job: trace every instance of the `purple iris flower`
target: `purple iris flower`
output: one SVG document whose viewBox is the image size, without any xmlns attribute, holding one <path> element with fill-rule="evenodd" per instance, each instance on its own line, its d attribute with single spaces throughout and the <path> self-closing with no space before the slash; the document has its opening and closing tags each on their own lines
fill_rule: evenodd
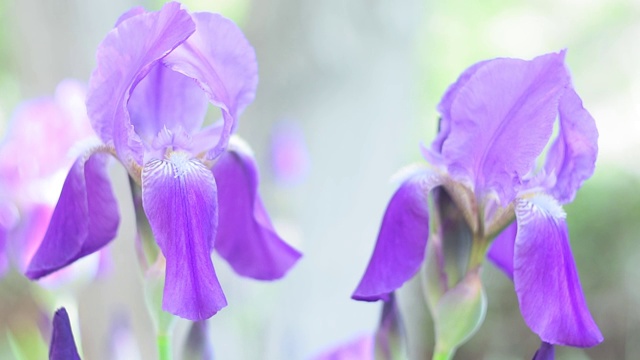
<svg viewBox="0 0 640 360">
<path fill-rule="evenodd" d="M 49 353 L 49 360 L 81 360 L 77 350 L 68 314 L 65 308 L 60 308 L 55 312 L 53 320 L 53 328 L 51 338 Z"/>
<path fill-rule="evenodd" d="M 467 69 L 446 92 L 438 107 L 441 116 L 440 131 L 430 148 L 422 150 L 430 166 L 412 169 L 392 198 L 384 216 L 375 249 L 365 274 L 353 295 L 354 299 L 370 301 L 388 298 L 388 294 L 398 288 L 418 271 L 425 256 L 426 243 L 430 233 L 428 197 L 431 190 L 439 186 L 445 189 L 458 206 L 473 234 L 473 243 L 513 279 L 522 315 L 527 325 L 546 343 L 584 347 L 599 344 L 603 338 L 587 307 L 570 248 L 566 217 L 561 205 L 572 201 L 583 182 L 593 174 L 597 152 L 597 131 L 594 119 L 583 107 L 581 100 L 573 88 L 562 52 L 541 56 L 529 61 L 503 58 L 480 62 Z M 559 130 L 540 166 L 535 165 L 553 135 L 556 120 Z"/>
<path fill-rule="evenodd" d="M 154 236 L 166 260 L 163 310 L 194 321 L 209 318 L 227 304 L 211 260 L 211 252 L 214 248 L 240 275 L 263 280 L 281 278 L 301 255 L 276 234 L 258 193 L 258 174 L 251 151 L 240 141 L 232 139 L 239 114 L 254 98 L 258 78 L 255 52 L 236 25 L 219 15 L 207 13 L 188 13 L 178 3 L 169 2 L 158 12 L 149 12 L 137 7 L 122 15 L 97 50 L 97 67 L 91 77 L 87 99 L 87 109 L 91 125 L 103 142 L 78 158 L 68 175 L 43 242 L 30 264 L 27 274 L 32 280 L 47 275 L 103 247 L 115 237 L 119 222 L 117 205 L 107 173 L 108 157 L 113 154 L 123 164 L 132 178 L 142 188 L 142 203 Z M 202 127 L 209 102 L 220 109 L 223 118 L 210 126 Z"/>
</svg>

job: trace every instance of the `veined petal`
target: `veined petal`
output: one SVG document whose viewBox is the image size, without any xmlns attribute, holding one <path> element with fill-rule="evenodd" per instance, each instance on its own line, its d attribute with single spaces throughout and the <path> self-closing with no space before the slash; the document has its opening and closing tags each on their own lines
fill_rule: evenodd
<svg viewBox="0 0 640 360">
<path fill-rule="evenodd" d="M 260 280 L 271 280 L 281 278 L 297 261 L 301 257 L 300 253 L 281 239 L 273 227 L 258 192 L 259 179 L 255 161 L 249 149 L 245 149 L 232 143 L 232 147 L 220 156 L 213 168 L 213 173 L 218 186 L 219 223 L 215 246 L 219 254 L 224 257 L 238 274 Z"/>
<path fill-rule="evenodd" d="M 498 235 L 492 243 L 488 252 L 488 256 L 491 261 L 511 279 L 513 279 L 514 247 L 517 230 L 517 223 L 513 222 Z"/>
<path fill-rule="evenodd" d="M 49 352 L 49 360 L 80 360 L 80 358 L 75 343 L 68 314 L 64 308 L 60 308 L 54 315 L 53 322 L 53 328 Z"/>
<path fill-rule="evenodd" d="M 65 180 L 62 190 L 43 240 L 27 268 L 26 275 L 31 279 L 37 279 L 47 275 L 77 260 L 98 250 L 115 238 L 120 219 L 116 200 L 107 174 L 108 154 L 100 151 L 105 149 L 97 148 L 76 160 Z"/>
<path fill-rule="evenodd" d="M 189 158 L 189 154 L 182 152 L 172 152 L 166 160 L 153 160 L 144 166 L 142 174 L 142 196 L 143 206 L 155 238 L 166 259 L 166 274 L 163 297 L 163 310 L 194 321 L 206 319 L 212 316 L 227 304 L 211 260 L 211 251 L 216 232 L 218 213 L 216 189 L 216 183 L 210 170 L 197 160 Z"/>
<path fill-rule="evenodd" d="M 456 82 L 449 87 L 437 107 L 437 109 L 441 115 L 438 132 L 431 146 L 432 151 L 439 153 L 442 151 L 442 146 L 451 131 L 451 107 L 459 92 L 467 83 L 476 72 L 480 68 L 485 65 L 488 61 L 482 61 L 475 64 L 470 67 L 461 74 Z"/>
<path fill-rule="evenodd" d="M 142 163 L 143 148 L 139 138 L 133 129 L 127 108 L 127 104 L 133 88 L 151 69 L 155 63 L 183 42 L 195 31 L 195 26 L 189 14 L 180 8 L 180 4 L 170 1 L 159 12 L 139 13 L 135 11 L 110 32 L 100 45 L 97 52 L 97 67 L 91 76 L 87 100 L 87 110 L 95 131 L 105 143 L 114 142 L 119 158 L 129 168 L 132 161 Z"/>
<path fill-rule="evenodd" d="M 180 126 L 190 134 L 201 127 L 207 110 L 208 102 L 205 94 L 193 79 L 171 70 L 162 64 L 158 63 L 154 66 L 146 77 L 141 80 L 135 88 L 129 102 L 129 109 L 131 120 L 136 132 L 145 142 L 150 143 L 155 136 L 165 127 L 172 130 Z"/>
<path fill-rule="evenodd" d="M 588 309 L 582 290 L 572 254 L 570 249 L 568 231 L 565 220 L 565 214 L 561 207 L 552 197 L 545 195 L 538 195 L 528 199 L 518 199 L 516 205 L 517 233 L 514 254 L 514 284 L 523 317 L 528 326 L 545 342 L 552 344 L 582 347 L 591 347 L 601 342 L 603 338 Z"/>
<path fill-rule="evenodd" d="M 554 346 L 548 343 L 544 342 L 542 342 L 540 347 L 536 352 L 532 360 L 554 360 L 555 358 L 555 351 Z"/>
<path fill-rule="evenodd" d="M 368 301 L 388 300 L 390 293 L 398 288 L 418 271 L 425 257 L 425 250 L 429 233 L 428 192 L 440 183 L 438 176 L 431 172 L 424 170 L 413 174 L 406 180 L 402 184 L 392 197 L 386 210 L 372 257 L 364 275 L 353 295 L 352 299 Z"/>
<path fill-rule="evenodd" d="M 572 202 L 577 191 L 585 180 L 593 174 L 598 150 L 597 140 L 598 133 L 594 119 L 582 105 L 582 101 L 573 88 L 569 87 L 560 100 L 559 108 L 560 120 L 560 131 L 547 156 L 545 167 L 547 174 L 554 174 L 556 178 L 555 186 L 548 190 L 561 204 Z"/>
<path fill-rule="evenodd" d="M 568 74 L 564 66 L 564 52 L 540 56 L 530 61 L 514 59 L 497 59 L 489 61 L 475 71 L 474 75 L 460 88 L 450 107 L 451 128 L 446 140 L 442 143 L 442 156 L 447 159 L 449 171 L 454 177 L 463 182 L 471 180 L 479 196 L 492 191 L 496 192 L 505 205 L 515 197 L 514 184 L 529 171 L 551 136 L 558 106 L 558 101 L 569 81 Z"/>
<path fill-rule="evenodd" d="M 196 13 L 192 15 L 196 25 L 196 32 L 181 46 L 177 48 L 163 60 L 167 66 L 196 80 L 214 105 L 221 109 L 224 121 L 224 128 L 218 142 L 209 152 L 209 157 L 214 158 L 221 154 L 226 147 L 231 133 L 235 128 L 237 116 L 254 98 L 258 79 L 255 52 L 238 27 L 231 21 L 217 14 L 205 13 Z"/>
</svg>

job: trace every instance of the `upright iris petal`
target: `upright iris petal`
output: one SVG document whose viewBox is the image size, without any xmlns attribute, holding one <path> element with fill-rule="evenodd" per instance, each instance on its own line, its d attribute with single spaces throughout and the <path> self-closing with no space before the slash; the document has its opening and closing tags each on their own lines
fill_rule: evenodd
<svg viewBox="0 0 640 360">
<path fill-rule="evenodd" d="M 195 79 L 213 104 L 219 107 L 222 112 L 224 125 L 219 141 L 208 151 L 208 158 L 214 158 L 219 156 L 227 145 L 231 134 L 236 125 L 236 117 L 254 98 L 258 80 L 255 53 L 242 33 L 233 22 L 217 14 L 203 13 L 195 13 L 193 18 L 198 31 L 179 47 L 164 59 L 164 63 L 172 69 Z"/>
<path fill-rule="evenodd" d="M 195 26 L 189 14 L 180 8 L 180 4 L 171 2 L 166 4 L 160 12 L 143 13 L 126 19 L 110 32 L 100 45 L 97 57 L 98 65 L 91 77 L 87 101 L 87 109 L 94 128 L 105 144 L 114 144 L 120 160 L 130 169 L 135 164 L 143 164 L 143 146 L 131 123 L 130 116 L 127 110 L 127 106 L 132 90 L 149 72 L 154 64 L 186 40 L 195 30 Z"/>
<path fill-rule="evenodd" d="M 598 135 L 594 119 L 582 105 L 582 101 L 572 87 L 565 91 L 560 101 L 559 111 L 560 121 L 560 129 L 559 134 L 549 151 L 544 170 L 549 174 L 555 175 L 555 184 L 547 191 L 563 204 L 573 201 L 576 193 L 584 181 L 593 175 L 598 149 L 597 143 Z"/>
<path fill-rule="evenodd" d="M 140 136 L 145 143 L 151 143 L 163 128 L 173 130 L 180 127 L 188 133 L 193 133 L 200 129 L 206 113 L 208 105 L 206 96 L 193 79 L 171 70 L 159 62 L 152 68 L 147 76 L 142 79 L 135 88 L 128 105 L 131 121 L 136 133 Z"/>
<path fill-rule="evenodd" d="M 461 74 L 456 82 L 449 87 L 443 96 L 438 106 L 438 110 L 441 115 L 438 134 L 432 143 L 431 149 L 437 153 L 440 154 L 442 150 L 444 140 L 447 138 L 451 130 L 451 109 L 453 101 L 456 99 L 460 91 L 478 70 L 488 62 L 486 61 L 482 61 L 470 67 Z"/>
<path fill-rule="evenodd" d="M 564 53 L 545 55 L 530 61 L 510 59 L 499 59 L 493 60 L 480 67 L 457 92 L 449 110 L 451 118 L 451 131 L 442 144 L 442 156 L 447 159 L 449 172 L 462 181 L 469 181 L 478 193 L 495 191 L 506 205 L 512 200 L 516 191 L 514 186 L 516 179 L 521 178 L 529 172 L 535 160 L 544 148 L 551 135 L 557 112 L 558 102 L 569 80 L 568 75 L 563 63 Z"/>
<path fill-rule="evenodd" d="M 166 258 L 166 276 L 163 300 L 163 309 L 167 311 L 192 320 L 202 320 L 210 317 L 226 305 L 226 300 L 216 276 L 210 256 L 214 243 L 218 214 L 216 184 L 212 174 L 202 163 L 189 157 L 186 153 L 172 153 L 167 160 L 155 160 L 145 165 L 142 175 L 142 193 L 143 205 L 156 240 Z"/>
</svg>

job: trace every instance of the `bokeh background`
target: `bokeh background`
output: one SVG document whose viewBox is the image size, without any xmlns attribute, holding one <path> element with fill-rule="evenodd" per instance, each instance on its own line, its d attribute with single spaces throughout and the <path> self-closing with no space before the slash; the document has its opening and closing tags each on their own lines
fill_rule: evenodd
<svg viewBox="0 0 640 360">
<path fill-rule="evenodd" d="M 559 359 L 637 359 L 640 355 L 640 116 L 640 2 L 632 0 L 484 0 L 480 1 L 380 0 L 184 0 L 188 10 L 219 12 L 237 22 L 257 51 L 260 80 L 256 100 L 241 117 L 239 132 L 253 147 L 261 169 L 261 193 L 279 231 L 305 255 L 284 280 L 266 284 L 236 276 L 222 259 L 213 257 L 230 305 L 210 320 L 211 338 L 218 359 L 309 359 L 327 349 L 374 331 L 382 305 L 355 302 L 349 298 L 368 262 L 385 206 L 396 186 L 389 179 L 401 167 L 420 160 L 419 143 L 429 143 L 436 131 L 438 98 L 466 67 L 480 60 L 497 57 L 528 58 L 565 48 L 575 87 L 598 124 L 600 152 L 595 173 L 579 193 L 575 202 L 567 206 L 573 251 L 590 308 L 606 339 L 600 346 L 589 350 L 558 348 Z M 46 345 L 29 324 L 44 316 L 35 310 L 36 296 L 52 298 L 50 312 L 72 294 L 79 299 L 73 313 L 81 333 L 81 345 L 86 359 L 108 359 L 112 329 L 128 322 L 135 338 L 133 346 L 143 360 L 156 358 L 153 330 L 142 299 L 142 282 L 133 247 L 134 219 L 125 171 L 115 162 L 110 172 L 118 193 L 122 222 L 117 239 L 110 245 L 111 263 L 109 274 L 70 290 L 37 291 L 16 271 L 0 281 L 0 359 L 12 359 L 20 342 L 33 344 L 22 351 L 25 359 L 46 358 Z M 4 135 L 13 110 L 22 99 L 52 94 L 59 80 L 70 77 L 87 81 L 95 64 L 95 49 L 122 12 L 136 5 L 158 10 L 164 1 L 100 0 L 0 0 L 0 135 Z M 482 275 L 490 303 L 486 320 L 477 335 L 459 350 L 456 359 L 530 359 L 539 343 L 522 321 L 511 282 L 489 264 Z M 399 294 L 409 334 L 410 358 L 426 359 L 433 343 L 428 315 L 415 280 Z M 301 167 L 288 177 L 279 172 L 272 140 L 284 132 L 294 137 Z M 179 322 L 174 344 L 177 352 L 182 345 L 187 322 Z"/>
</svg>

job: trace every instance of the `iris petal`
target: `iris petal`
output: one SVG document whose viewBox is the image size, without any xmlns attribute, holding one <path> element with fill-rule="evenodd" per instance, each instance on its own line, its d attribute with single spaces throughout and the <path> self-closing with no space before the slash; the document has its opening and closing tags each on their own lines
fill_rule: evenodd
<svg viewBox="0 0 640 360">
<path fill-rule="evenodd" d="M 536 352 L 532 360 L 554 360 L 555 358 L 555 350 L 554 346 L 548 343 L 544 342 L 542 342 L 540 347 Z"/>
<path fill-rule="evenodd" d="M 197 31 L 181 46 L 177 48 L 163 60 L 167 66 L 196 80 L 207 95 L 212 103 L 221 109 L 224 122 L 224 127 L 218 142 L 209 153 L 209 158 L 214 158 L 221 154 L 228 143 L 230 136 L 236 125 L 237 116 L 254 98 L 258 80 L 256 59 L 255 52 L 238 27 L 231 21 L 217 14 L 203 13 L 194 13 L 193 17 Z"/>
<path fill-rule="evenodd" d="M 577 271 L 570 248 L 568 231 L 564 217 L 564 211 L 554 199 L 545 195 L 537 195 L 529 200 L 518 199 L 516 207 L 517 229 L 514 254 L 514 284 L 523 317 L 528 326 L 545 342 L 552 344 L 585 347 L 593 346 L 601 342 L 603 338 L 588 309 L 581 287 Z"/>
<path fill-rule="evenodd" d="M 180 8 L 180 4 L 170 1 L 159 11 L 134 15 L 136 10 L 126 20 L 119 22 L 118 26 L 110 32 L 100 45 L 97 52 L 97 67 L 91 76 L 87 100 L 87 110 L 95 131 L 106 145 L 113 141 L 121 161 L 130 169 L 131 162 L 142 163 L 143 148 L 138 135 L 134 131 L 127 108 L 127 104 L 133 88 L 151 69 L 155 63 L 183 42 L 195 31 L 195 26 L 189 14 Z"/>
<path fill-rule="evenodd" d="M 513 278 L 514 247 L 517 229 L 517 223 L 513 222 L 498 235 L 491 245 L 488 252 L 488 256 L 491 261 L 511 279 Z"/>
<path fill-rule="evenodd" d="M 425 250 L 429 233 L 428 194 L 431 189 L 439 183 L 437 175 L 423 170 L 412 175 L 400 186 L 391 199 L 385 213 L 372 257 L 364 275 L 352 297 L 357 300 L 372 301 L 389 299 L 389 294 L 411 278 L 419 269 L 425 256 Z"/>
<path fill-rule="evenodd" d="M 485 62 L 458 91 L 450 107 L 451 131 L 442 145 L 442 155 L 449 163 L 448 168 L 451 175 L 463 182 L 469 182 L 475 186 L 475 192 L 481 197 L 488 192 L 496 191 L 504 206 L 514 199 L 516 191 L 514 184 L 529 171 L 551 136 L 557 112 L 558 101 L 569 81 L 568 74 L 564 66 L 564 53 L 541 56 L 530 61 L 514 59 L 497 59 Z"/>
<path fill-rule="evenodd" d="M 585 180 L 593 174 L 598 150 L 597 140 L 598 133 L 594 119 L 582 105 L 582 101 L 573 88 L 568 88 L 561 99 L 559 107 L 560 119 L 560 129 L 559 134 L 548 153 L 545 168 L 547 174 L 555 174 L 556 180 L 555 185 L 548 191 L 562 204 L 572 202 L 577 191 Z"/>
<path fill-rule="evenodd" d="M 269 280 L 281 278 L 297 261 L 301 257 L 300 253 L 290 246 L 280 238 L 273 227 L 258 193 L 258 174 L 253 155 L 237 146 L 220 156 L 213 170 L 218 187 L 219 219 L 218 234 L 216 239 L 215 248 L 221 256 L 225 258 L 238 274 L 256 279 Z"/>
<path fill-rule="evenodd" d="M 77 260 L 98 250 L 115 238 L 119 222 L 119 213 L 115 197 L 107 174 L 108 154 L 99 152 L 93 152 L 83 156 L 75 161 L 64 183 L 62 191 L 51 218 L 48 229 L 40 246 L 29 264 L 26 274 L 30 279 L 37 279 L 47 275 Z"/>
<path fill-rule="evenodd" d="M 132 123 L 136 132 L 149 143 L 164 127 L 171 130 L 181 127 L 191 134 L 200 128 L 207 110 L 208 102 L 204 93 L 193 79 L 173 71 L 161 64 L 156 64 L 147 76 L 140 81 L 136 87 L 129 102 L 129 109 Z"/>
<path fill-rule="evenodd" d="M 432 143 L 431 149 L 439 154 L 442 150 L 442 146 L 451 131 L 451 107 L 453 102 L 456 98 L 460 91 L 477 71 L 489 61 L 483 61 L 478 63 L 477 63 L 465 70 L 459 77 L 456 82 L 449 87 L 443 96 L 437 108 L 441 115 L 438 134 Z"/>
<path fill-rule="evenodd" d="M 60 308 L 54 315 L 53 324 L 53 328 L 49 352 L 49 360 L 80 360 L 80 357 L 78 353 L 72 331 L 68 314 L 64 308 Z"/>
<path fill-rule="evenodd" d="M 215 237 L 218 214 L 216 188 L 216 183 L 210 170 L 197 160 L 189 158 L 186 153 L 172 153 L 167 160 L 154 160 L 147 163 L 142 171 L 142 196 L 143 206 L 155 238 L 166 259 L 166 275 L 163 299 L 163 310 L 190 320 L 202 320 L 212 316 L 227 304 L 212 263 L 210 255 Z"/>
</svg>

